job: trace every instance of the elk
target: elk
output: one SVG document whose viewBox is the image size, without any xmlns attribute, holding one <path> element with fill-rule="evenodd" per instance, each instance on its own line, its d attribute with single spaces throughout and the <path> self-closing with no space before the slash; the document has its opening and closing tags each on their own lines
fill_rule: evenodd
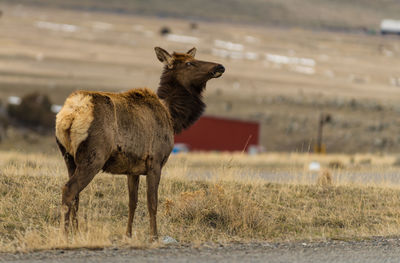
<svg viewBox="0 0 400 263">
<path fill-rule="evenodd" d="M 206 107 L 201 98 L 208 80 L 220 77 L 226 69 L 220 64 L 195 59 L 196 48 L 192 48 L 186 53 L 176 53 L 170 54 L 165 50 L 159 47 L 155 47 L 155 52 L 159 61 L 163 63 L 164 67 L 156 94 L 149 89 L 133 89 L 122 93 L 83 91 L 73 92 L 66 100 L 61 110 L 56 117 L 56 140 L 67 167 L 69 179 L 62 189 L 62 210 L 63 232 L 67 234 L 71 218 L 74 229 L 78 227 L 77 215 L 79 204 L 79 194 L 92 180 L 99 171 L 115 174 L 126 174 L 127 178 L 129 197 L 129 213 L 126 234 L 131 237 L 133 219 L 138 199 L 138 189 L 140 175 L 146 175 L 147 191 L 147 203 L 150 220 L 150 238 L 154 240 L 158 239 L 156 218 L 158 199 L 158 189 L 162 169 L 168 159 L 174 144 L 174 135 L 189 127 L 200 117 Z"/>
</svg>

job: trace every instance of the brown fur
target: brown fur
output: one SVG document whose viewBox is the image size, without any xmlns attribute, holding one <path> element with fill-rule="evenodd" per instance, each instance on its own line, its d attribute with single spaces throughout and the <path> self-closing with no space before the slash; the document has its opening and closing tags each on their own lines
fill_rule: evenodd
<svg viewBox="0 0 400 263">
<path fill-rule="evenodd" d="M 169 111 L 173 120 L 174 128 L 174 133 L 179 133 L 194 123 L 201 115 L 204 111 L 205 105 L 202 100 L 202 93 L 206 86 L 206 82 L 212 77 L 211 70 L 219 65 L 218 64 L 196 60 L 188 54 L 174 53 L 173 56 L 173 67 L 171 70 L 167 65 L 164 69 L 164 71 L 161 77 L 160 86 L 157 92 L 158 96 L 165 101 L 169 108 Z M 188 62 L 194 65 L 192 66 L 186 66 Z"/>
<path fill-rule="evenodd" d="M 135 89 L 121 93 L 78 91 L 69 96 L 57 117 L 56 126 L 56 134 L 57 142 L 66 162 L 70 179 L 63 188 L 62 202 L 64 211 L 64 228 L 67 232 L 71 211 L 74 226 L 77 227 L 76 215 L 79 203 L 79 194 L 90 182 L 100 170 L 116 174 L 128 174 L 129 212 L 127 235 L 131 236 L 132 222 L 137 203 L 139 176 L 146 175 L 147 187 L 147 198 L 150 217 L 150 231 L 153 238 L 157 237 L 156 217 L 158 197 L 158 186 L 162 168 L 166 162 L 173 147 L 173 136 L 196 121 L 204 110 L 205 106 L 201 99 L 201 95 L 208 80 L 214 77 L 219 77 L 224 71 L 222 65 L 209 62 L 194 60 L 195 49 L 191 49 L 187 54 L 176 53 L 172 55 L 160 48 L 156 48 L 157 56 L 165 65 L 157 95 L 149 89 Z"/>
</svg>

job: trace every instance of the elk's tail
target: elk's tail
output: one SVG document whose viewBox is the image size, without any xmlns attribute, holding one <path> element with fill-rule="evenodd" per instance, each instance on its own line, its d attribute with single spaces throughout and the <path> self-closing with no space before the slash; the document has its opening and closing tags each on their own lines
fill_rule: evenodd
<svg viewBox="0 0 400 263">
<path fill-rule="evenodd" d="M 70 95 L 65 102 L 63 107 L 56 117 L 56 128 L 55 130 L 57 139 L 61 145 L 65 148 L 68 153 L 75 157 L 75 154 L 81 142 L 85 140 L 88 136 L 88 131 L 91 124 L 93 120 L 93 108 L 92 97 L 91 95 L 79 92 L 77 92 Z"/>
</svg>

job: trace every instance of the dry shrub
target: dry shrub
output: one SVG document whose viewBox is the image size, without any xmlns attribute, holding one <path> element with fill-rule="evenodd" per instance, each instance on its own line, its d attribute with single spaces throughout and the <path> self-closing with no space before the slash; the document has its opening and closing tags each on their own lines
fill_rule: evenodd
<svg viewBox="0 0 400 263">
<path fill-rule="evenodd" d="M 55 122 L 55 114 L 51 110 L 52 103 L 47 95 L 42 94 L 34 92 L 27 95 L 22 98 L 20 105 L 9 105 L 7 110 L 9 115 L 19 123 L 24 126 L 36 128 L 53 129 Z"/>
<path fill-rule="evenodd" d="M 333 160 L 328 163 L 328 167 L 331 169 L 344 169 L 345 167 L 344 163 L 339 160 Z"/>
<path fill-rule="evenodd" d="M 319 174 L 317 178 L 317 185 L 320 186 L 325 187 L 334 185 L 333 184 L 332 179 L 332 175 L 330 171 L 327 169 L 323 169 Z"/>
<path fill-rule="evenodd" d="M 399 156 L 397 157 L 396 158 L 393 163 L 393 166 L 400 166 L 400 157 Z"/>
<path fill-rule="evenodd" d="M 266 210 L 262 209 L 261 204 L 254 201 L 251 193 L 245 194 L 240 194 L 240 190 L 241 186 L 237 185 L 223 184 L 218 184 L 214 185 L 210 185 L 206 188 L 190 192 L 182 192 L 173 204 L 170 214 L 169 220 L 175 224 L 180 225 L 185 229 L 190 230 L 194 224 L 204 230 L 220 233 L 223 235 L 243 237 L 251 235 L 257 236 L 263 232 L 262 227 L 265 227 L 265 222 Z M 189 240 L 191 237 L 182 237 Z"/>
<path fill-rule="evenodd" d="M 372 161 L 371 158 L 364 158 L 360 160 L 359 163 L 361 165 L 371 165 Z"/>
<path fill-rule="evenodd" d="M 160 35 L 164 36 L 169 34 L 171 33 L 171 29 L 169 27 L 165 26 L 163 26 L 160 30 Z"/>
</svg>

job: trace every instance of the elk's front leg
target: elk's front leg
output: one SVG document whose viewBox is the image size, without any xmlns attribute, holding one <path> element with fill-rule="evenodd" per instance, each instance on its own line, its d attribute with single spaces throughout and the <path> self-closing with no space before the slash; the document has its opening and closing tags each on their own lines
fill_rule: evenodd
<svg viewBox="0 0 400 263">
<path fill-rule="evenodd" d="M 150 219 L 150 238 L 153 242 L 154 241 L 158 239 L 157 228 L 156 216 L 157 212 L 158 196 L 158 189 L 160 178 L 161 173 L 161 169 L 157 169 L 159 170 L 153 170 L 149 171 L 146 177 L 147 183 L 147 201 Z"/>
<path fill-rule="evenodd" d="M 138 191 L 140 175 L 128 175 L 128 181 L 129 201 L 129 214 L 127 227 L 126 234 L 130 238 L 132 234 L 132 224 L 134 216 L 135 211 L 137 206 L 138 198 Z"/>
</svg>

